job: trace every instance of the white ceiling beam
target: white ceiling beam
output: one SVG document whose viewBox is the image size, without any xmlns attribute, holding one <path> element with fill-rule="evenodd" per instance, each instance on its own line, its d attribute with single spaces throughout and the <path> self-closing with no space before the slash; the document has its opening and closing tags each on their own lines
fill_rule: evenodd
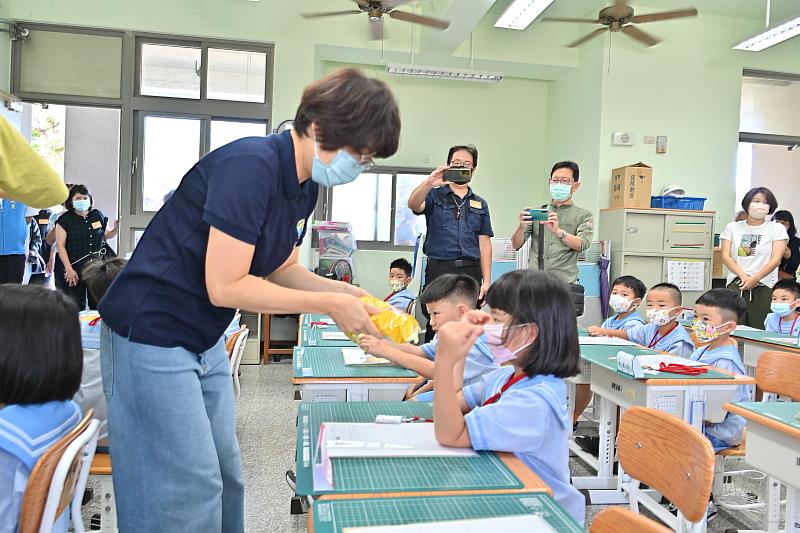
<svg viewBox="0 0 800 533">
<path fill-rule="evenodd" d="M 430 53 L 438 55 L 452 55 L 469 36 L 474 29 L 480 22 L 492 6 L 496 0 L 452 0 L 446 10 L 437 16 L 450 22 L 449 28 L 443 31 L 437 31 L 425 30 L 424 46 L 422 48 L 422 53 Z"/>
</svg>

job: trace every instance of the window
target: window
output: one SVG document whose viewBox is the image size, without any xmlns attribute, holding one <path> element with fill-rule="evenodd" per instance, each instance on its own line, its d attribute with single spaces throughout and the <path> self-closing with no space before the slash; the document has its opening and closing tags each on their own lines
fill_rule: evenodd
<svg viewBox="0 0 800 533">
<path fill-rule="evenodd" d="M 266 53 L 262 52 L 209 48 L 208 53 L 208 99 L 263 103 L 265 99 L 265 90 L 267 57 Z"/>
<path fill-rule="evenodd" d="M 145 116 L 144 121 L 143 163 L 142 174 L 142 194 L 144 211 L 158 211 L 163 205 L 165 195 L 176 188 L 184 174 L 199 160 L 201 123 L 201 119 L 178 118 L 155 116 Z"/>
<path fill-rule="evenodd" d="M 800 108 L 797 104 L 800 100 L 800 76 L 776 75 L 769 77 L 769 73 L 760 73 L 756 76 L 748 76 L 746 72 L 742 82 L 741 108 L 740 115 L 740 131 L 753 133 L 792 136 L 800 136 Z"/>
<path fill-rule="evenodd" d="M 381 169 L 360 175 L 353 183 L 334 187 L 328 190 L 328 219 L 336 221 L 350 222 L 353 226 L 355 235 L 360 247 L 368 249 L 373 248 L 382 249 L 398 247 L 413 247 L 419 234 L 425 230 L 425 217 L 414 215 L 408 208 L 406 204 L 411 192 L 428 176 L 428 171 L 422 170 Z"/>
<path fill-rule="evenodd" d="M 146 43 L 141 45 L 140 91 L 141 95 L 175 98 L 200 99 L 201 48 L 193 47 Z"/>
<path fill-rule="evenodd" d="M 209 151 L 212 151 L 226 144 L 245 137 L 258 136 L 267 136 L 267 128 L 266 123 L 218 120 L 211 120 L 210 143 Z"/>
</svg>

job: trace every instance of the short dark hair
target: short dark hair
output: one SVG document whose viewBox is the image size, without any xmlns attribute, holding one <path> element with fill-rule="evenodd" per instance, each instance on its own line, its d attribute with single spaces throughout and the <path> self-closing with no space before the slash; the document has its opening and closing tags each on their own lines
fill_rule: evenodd
<svg viewBox="0 0 800 533">
<path fill-rule="evenodd" d="M 771 290 L 774 291 L 779 289 L 789 291 L 796 298 L 800 298 L 800 284 L 794 280 L 787 279 L 777 281 Z"/>
<path fill-rule="evenodd" d="M 747 309 L 747 303 L 735 292 L 725 288 L 716 288 L 708 291 L 698 298 L 695 305 L 702 305 L 718 309 L 728 320 L 737 321 L 739 317 L 743 315 Z"/>
<path fill-rule="evenodd" d="M 777 200 L 773 193 L 767 188 L 763 187 L 757 187 L 751 189 L 747 192 L 742 200 L 741 205 L 745 212 L 749 213 L 749 208 L 755 195 L 761 193 L 766 197 L 766 200 L 770 207 L 769 214 L 772 214 L 776 211 L 778 204 Z"/>
<path fill-rule="evenodd" d="M 407 276 L 411 276 L 412 272 L 412 266 L 410 262 L 404 258 L 398 258 L 391 262 L 390 266 L 390 270 L 395 268 L 403 270 Z"/>
<path fill-rule="evenodd" d="M 383 81 L 367 77 L 355 69 L 348 68 L 338 70 L 309 85 L 304 92 L 294 120 L 294 128 L 301 136 L 308 137 L 308 130 L 312 122 L 316 125 L 315 137 L 323 149 L 333 151 L 348 146 L 360 152 L 366 150 L 380 158 L 386 158 L 394 154 L 398 148 L 401 124 L 399 110 L 391 90 Z"/>
<path fill-rule="evenodd" d="M 114 280 L 127 263 L 127 260 L 120 258 L 114 258 L 99 262 L 101 261 L 92 262 L 83 270 L 82 277 L 87 286 L 90 293 L 95 301 L 99 303 L 105 295 Z"/>
<path fill-rule="evenodd" d="M 577 163 L 570 161 L 562 161 L 557 163 L 551 168 L 550 178 L 556 170 L 563 168 L 569 168 L 572 172 L 574 181 L 577 182 L 579 181 L 580 173 L 579 167 Z"/>
<path fill-rule="evenodd" d="M 532 270 L 518 270 L 505 274 L 489 287 L 486 302 L 492 308 L 504 311 L 512 317 L 511 326 L 533 323 L 538 327 L 538 336 L 530 347 L 521 352 L 518 356 L 523 369 L 528 376 L 543 375 L 552 375 L 563 378 L 578 375 L 580 367 L 580 356 L 575 309 L 571 293 L 566 283 L 551 273 Z"/>
<path fill-rule="evenodd" d="M 788 210 L 779 210 L 774 213 L 772 220 L 778 222 L 786 221 L 789 225 L 787 232 L 790 237 L 795 237 L 797 234 L 797 228 L 796 228 L 793 216 Z"/>
<path fill-rule="evenodd" d="M 65 210 L 74 210 L 73 197 L 78 194 L 89 196 L 90 200 L 90 210 L 93 205 L 93 198 L 89 190 L 86 185 L 82 184 L 73 184 L 69 189 L 68 197 L 64 204 Z"/>
<path fill-rule="evenodd" d="M 64 292 L 34 285 L 10 285 L 0 285 L 0 384 L 0 403 L 25 405 L 70 400 L 80 388 L 83 365 L 83 355 L 77 305 Z"/>
<path fill-rule="evenodd" d="M 656 290 L 660 290 L 665 291 L 670 293 L 672 297 L 676 302 L 678 306 L 682 305 L 682 293 L 678 286 L 671 283 L 660 283 L 651 287 L 650 291 Z"/>
<path fill-rule="evenodd" d="M 455 153 L 459 151 L 464 151 L 468 152 L 471 156 L 473 160 L 473 170 L 477 168 L 478 164 L 478 151 L 476 145 L 457 145 L 450 148 L 448 153 L 447 162 L 448 166 L 450 164 Z"/>
<path fill-rule="evenodd" d="M 645 296 L 647 289 L 643 282 L 634 276 L 625 275 L 627 276 L 620 276 L 613 281 L 612 288 L 618 285 L 621 285 L 632 290 L 635 297 L 641 299 Z"/>
<path fill-rule="evenodd" d="M 480 288 L 477 281 L 471 277 L 464 274 L 445 274 L 427 283 L 419 299 L 421 304 L 426 305 L 444 300 L 457 301 L 460 303 L 464 303 L 472 307 L 477 304 Z"/>
</svg>

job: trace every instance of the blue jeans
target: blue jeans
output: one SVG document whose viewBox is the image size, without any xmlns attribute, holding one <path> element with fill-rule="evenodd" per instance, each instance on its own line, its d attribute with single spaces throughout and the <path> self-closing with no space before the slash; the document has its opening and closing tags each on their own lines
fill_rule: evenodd
<svg viewBox="0 0 800 533">
<path fill-rule="evenodd" d="M 239 444 L 235 433 L 234 402 L 229 362 L 223 340 L 206 352 L 198 354 L 179 348 L 164 348 L 132 342 L 103 326 L 101 337 L 101 361 L 104 392 L 107 398 L 109 439 L 113 454 L 113 477 L 120 531 L 124 533 L 141 531 L 234 532 L 244 532 L 244 495 Z"/>
</svg>

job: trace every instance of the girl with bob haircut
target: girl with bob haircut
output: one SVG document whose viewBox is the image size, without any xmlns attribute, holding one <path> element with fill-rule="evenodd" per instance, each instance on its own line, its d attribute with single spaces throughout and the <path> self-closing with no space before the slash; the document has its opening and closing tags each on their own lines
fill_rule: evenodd
<svg viewBox="0 0 800 533">
<path fill-rule="evenodd" d="M 567 407 L 567 389 L 564 379 L 579 374 L 579 348 L 576 317 L 570 291 L 566 283 L 549 273 L 529 270 L 520 270 L 503 275 L 489 289 L 487 295 L 490 314 L 472 310 L 463 321 L 446 324 L 440 329 L 435 368 L 434 422 L 437 439 L 442 445 L 513 453 L 551 487 L 555 498 L 579 523 L 583 524 L 585 515 L 585 499 L 570 483 L 567 440 L 571 432 L 572 419 Z M 497 364 L 510 363 L 484 375 L 482 380 L 457 392 L 453 376 L 453 367 L 462 361 L 480 335 L 484 335 Z"/>
<path fill-rule="evenodd" d="M 81 385 L 83 357 L 77 307 L 69 297 L 60 291 L 53 291 L 41 286 L 0 285 L 0 398 L 0 531 L 17 531 L 21 506 L 28 479 L 38 459 L 56 442 L 67 433 L 81 420 L 82 414 L 78 405 L 71 400 Z M 64 512 L 56 521 L 53 532 L 66 532 L 70 513 Z M 38 328 L 38 324 L 47 324 L 47 328 Z"/>
</svg>

